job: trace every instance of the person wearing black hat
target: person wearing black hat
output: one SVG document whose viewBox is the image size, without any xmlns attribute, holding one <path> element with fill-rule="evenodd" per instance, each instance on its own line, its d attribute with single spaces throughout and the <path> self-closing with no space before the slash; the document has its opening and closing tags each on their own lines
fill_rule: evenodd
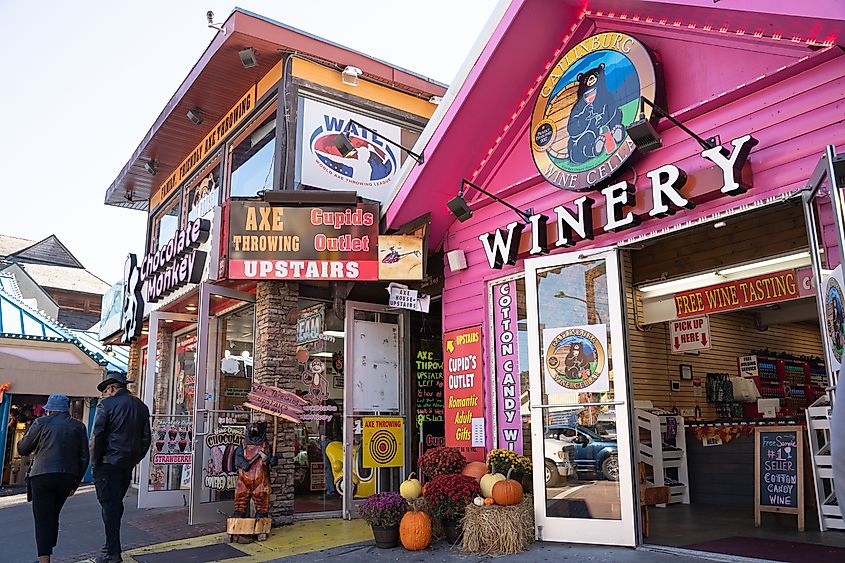
<svg viewBox="0 0 845 563">
<path fill-rule="evenodd" d="M 131 382 L 120 372 L 108 371 L 104 380 L 98 386 L 98 390 L 106 395 L 97 406 L 93 430 L 91 435 L 90 454 L 97 497 L 101 505 L 106 538 L 102 554 L 95 559 L 96 563 L 110 563 L 122 561 L 120 537 L 121 521 L 124 509 L 123 500 L 129 487 L 133 468 L 147 455 L 151 442 L 150 415 L 146 405 L 127 391 L 127 384 Z"/>
<path fill-rule="evenodd" d="M 60 512 L 66 500 L 76 490 L 88 467 L 89 457 L 86 428 L 83 423 L 69 416 L 69 400 L 66 395 L 50 395 L 44 409 L 47 415 L 35 420 L 17 446 L 18 452 L 23 456 L 34 452 L 34 460 L 27 476 L 28 498 L 32 502 L 37 550 L 40 563 L 49 563 L 58 537 Z"/>
</svg>

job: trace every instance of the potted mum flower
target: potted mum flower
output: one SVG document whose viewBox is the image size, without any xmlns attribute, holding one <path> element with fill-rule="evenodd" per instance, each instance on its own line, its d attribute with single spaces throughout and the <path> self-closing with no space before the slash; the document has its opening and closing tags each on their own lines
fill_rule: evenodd
<svg viewBox="0 0 845 563">
<path fill-rule="evenodd" d="M 399 542 L 399 524 L 408 509 L 408 503 L 400 494 L 393 492 L 384 492 L 371 495 L 358 509 L 358 515 L 364 519 L 372 528 L 376 546 L 380 548 L 392 548 L 397 546 Z"/>
<path fill-rule="evenodd" d="M 481 494 L 479 483 L 474 477 L 457 474 L 444 474 L 436 477 L 428 483 L 424 495 L 433 516 L 441 519 L 447 539 L 452 544 L 457 543 L 461 533 L 461 526 L 460 522 L 464 516 L 467 505 L 471 504 L 475 498 Z"/>
<path fill-rule="evenodd" d="M 432 479 L 445 474 L 459 474 L 467 463 L 466 459 L 457 448 L 443 447 L 429 449 L 421 455 L 418 462 L 420 470 L 428 477 Z"/>
<path fill-rule="evenodd" d="M 489 452 L 487 459 L 487 463 L 488 467 L 492 473 L 499 473 L 506 475 L 510 469 L 513 469 L 512 475 L 514 480 L 521 481 L 524 475 L 530 475 L 532 467 L 531 461 L 528 457 L 520 455 L 508 449 L 494 449 Z"/>
</svg>

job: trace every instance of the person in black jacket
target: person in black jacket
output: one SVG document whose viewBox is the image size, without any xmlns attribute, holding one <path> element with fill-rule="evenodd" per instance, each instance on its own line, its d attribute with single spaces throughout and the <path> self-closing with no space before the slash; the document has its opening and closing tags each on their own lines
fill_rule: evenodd
<svg viewBox="0 0 845 563">
<path fill-rule="evenodd" d="M 121 521 L 124 509 L 123 500 L 129 487 L 133 468 L 147 455 L 151 442 L 150 417 L 148 408 L 142 401 L 128 392 L 126 387 L 129 382 L 122 373 L 109 371 L 97 388 L 107 396 L 98 403 L 91 439 L 91 460 L 97 497 L 101 505 L 106 538 L 102 554 L 95 559 L 97 563 L 122 562 L 120 536 Z"/>
<path fill-rule="evenodd" d="M 35 420 L 17 446 L 18 452 L 23 456 L 34 452 L 34 460 L 28 474 L 35 525 L 35 532 L 38 555 L 40 563 L 49 563 L 58 537 L 60 512 L 67 499 L 77 488 L 87 470 L 89 459 L 86 428 L 80 421 L 73 419 L 68 413 L 70 400 L 64 395 L 50 395 L 44 409 L 48 414 Z"/>
</svg>

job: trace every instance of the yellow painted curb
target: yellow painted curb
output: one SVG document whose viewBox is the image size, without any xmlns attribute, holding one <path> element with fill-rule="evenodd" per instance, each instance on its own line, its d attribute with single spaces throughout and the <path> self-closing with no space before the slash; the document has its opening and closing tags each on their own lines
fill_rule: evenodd
<svg viewBox="0 0 845 563">
<path fill-rule="evenodd" d="M 256 563 L 284 557 L 308 553 L 356 543 L 372 539 L 371 528 L 362 520 L 321 519 L 315 520 L 299 521 L 290 526 L 274 528 L 270 537 L 266 541 L 247 544 L 232 543 L 231 546 L 244 553 L 244 556 L 225 560 L 229 563 Z M 225 543 L 225 534 L 219 533 L 209 535 L 162 543 L 132 550 L 123 557 L 125 562 L 136 562 L 132 556 Z"/>
</svg>

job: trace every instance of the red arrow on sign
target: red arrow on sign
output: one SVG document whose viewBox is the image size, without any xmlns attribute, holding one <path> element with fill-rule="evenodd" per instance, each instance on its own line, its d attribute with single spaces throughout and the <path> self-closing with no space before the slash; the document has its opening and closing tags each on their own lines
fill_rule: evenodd
<svg viewBox="0 0 845 563">
<path fill-rule="evenodd" d="M 702 339 L 701 337 L 702 345 L 706 346 L 707 342 L 707 338 L 706 333 L 702 333 Z"/>
<path fill-rule="evenodd" d="M 679 349 L 680 346 L 679 339 L 677 336 L 674 339 L 674 345 L 676 349 Z"/>
</svg>

